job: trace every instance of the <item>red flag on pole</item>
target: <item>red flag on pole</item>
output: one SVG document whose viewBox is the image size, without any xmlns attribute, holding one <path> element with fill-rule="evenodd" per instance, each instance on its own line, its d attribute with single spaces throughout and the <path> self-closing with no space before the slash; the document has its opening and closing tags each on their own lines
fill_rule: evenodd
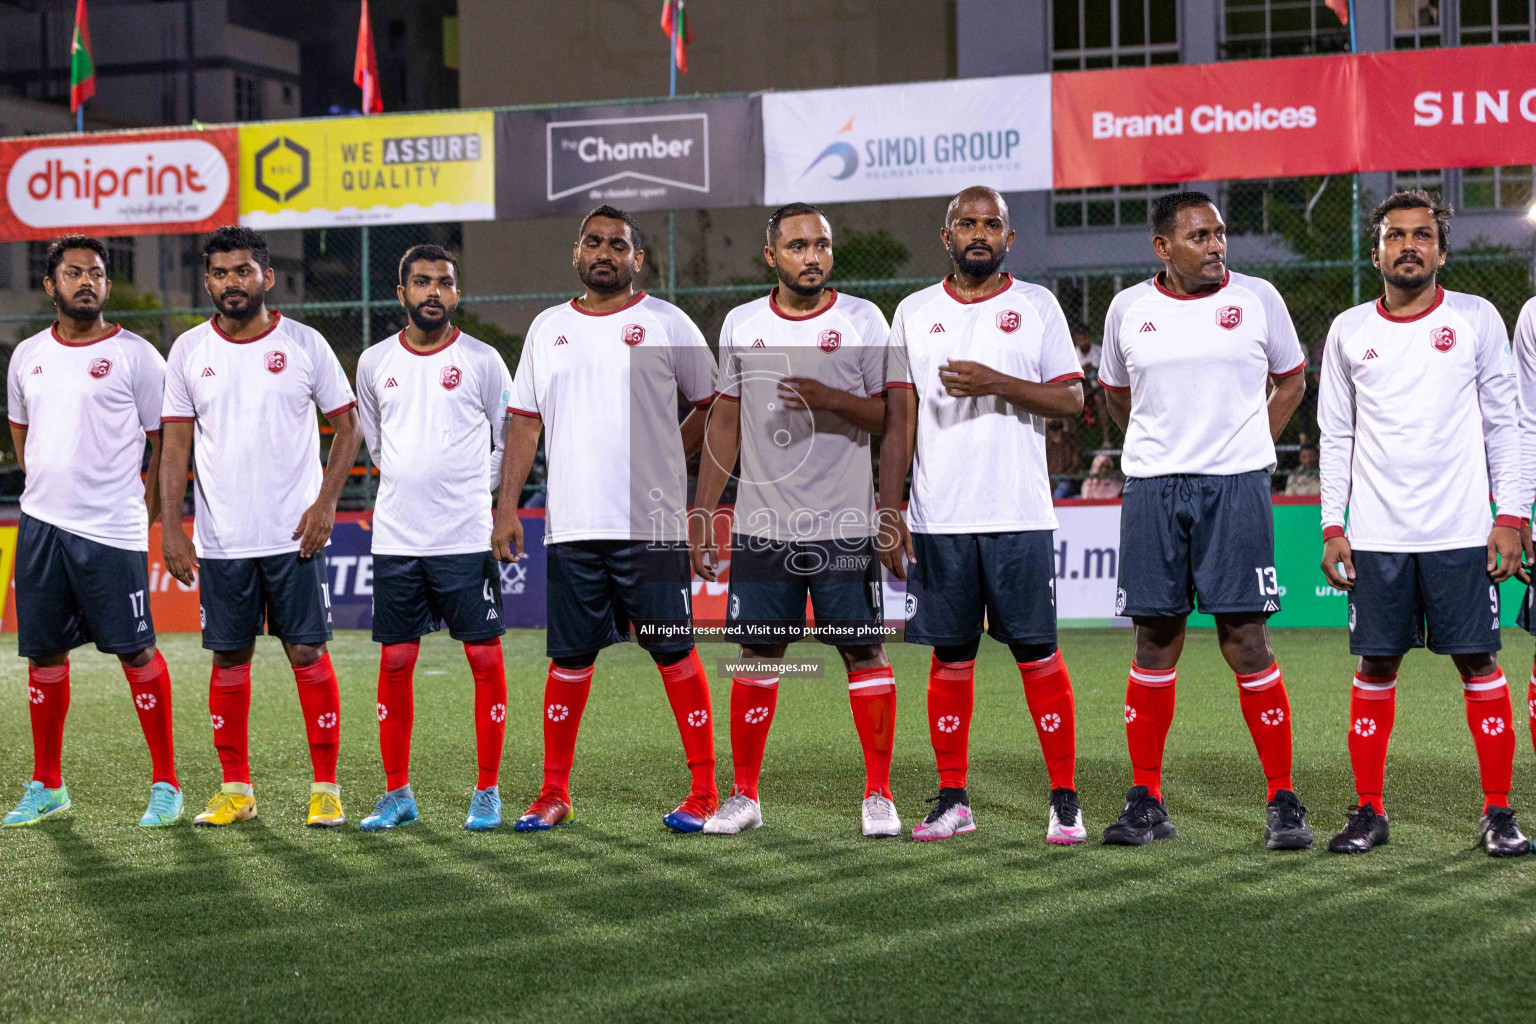
<svg viewBox="0 0 1536 1024">
<path fill-rule="evenodd" d="M 378 64 L 370 24 L 368 0 L 361 0 L 360 20 L 354 66 L 354 82 L 362 91 L 362 113 L 375 114 L 384 111 L 379 86 Z M 85 0 L 80 0 L 82 8 Z"/>
<path fill-rule="evenodd" d="M 94 96 L 96 89 L 96 75 L 90 45 L 87 15 L 86 0 L 77 0 L 74 29 L 71 45 L 71 81 L 70 100 L 72 112 L 78 111 L 85 101 Z"/>
<path fill-rule="evenodd" d="M 684 73 L 688 72 L 687 45 L 693 41 L 691 30 L 687 24 L 684 0 L 664 0 L 664 6 L 661 18 L 661 29 L 673 42 L 675 66 L 678 70 Z"/>
<path fill-rule="evenodd" d="M 1349 0 L 1325 0 L 1325 4 L 1338 18 L 1341 24 L 1347 26 L 1349 22 L 1349 11 L 1350 5 Z"/>
</svg>

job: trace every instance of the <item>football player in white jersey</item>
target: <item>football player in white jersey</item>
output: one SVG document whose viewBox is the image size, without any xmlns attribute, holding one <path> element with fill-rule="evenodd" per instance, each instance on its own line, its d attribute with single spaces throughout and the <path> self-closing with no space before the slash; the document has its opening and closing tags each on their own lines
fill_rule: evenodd
<svg viewBox="0 0 1536 1024">
<path fill-rule="evenodd" d="M 371 532 L 374 576 L 371 635 L 382 647 L 376 709 L 387 788 L 360 826 L 363 831 L 385 831 L 416 820 L 418 812 L 408 773 L 414 710 L 412 677 L 421 638 L 446 623 L 451 637 L 463 644 L 474 681 L 473 713 L 479 773 L 464 828 L 489 832 L 502 823 L 498 778 L 503 746 L 507 695 L 501 640 L 503 634 L 500 571 L 490 549 L 492 485 L 497 479 L 512 378 L 496 349 L 460 331 L 451 321 L 461 296 L 457 259 L 438 245 L 424 244 L 409 248 L 400 261 L 398 297 L 409 318 L 402 332 L 363 352 L 355 375 L 360 426 L 381 476 Z"/>
<path fill-rule="evenodd" d="M 715 365 L 704 338 L 684 312 L 634 286 L 645 257 L 644 237 L 629 213 L 603 205 L 584 217 L 571 255 L 584 294 L 542 312 L 528 329 L 515 376 L 492 550 L 506 563 L 524 556 L 518 501 L 546 426 L 548 481 L 545 525 L 549 667 L 543 707 L 545 758 L 543 789 L 514 827 L 518 831 L 542 831 L 572 821 L 570 772 L 576 737 L 600 649 L 625 640 L 632 622 L 640 643 L 659 667 L 692 777 L 691 791 L 662 821 L 677 832 L 698 832 L 718 808 L 709 684 L 693 643 L 687 530 L 685 454 L 702 443 L 705 408 L 714 398 Z M 677 392 L 696 407 L 679 427 Z"/>
<path fill-rule="evenodd" d="M 1125 717 L 1133 784 L 1120 819 L 1104 832 L 1105 843 L 1139 845 L 1174 836 L 1161 793 L 1162 753 L 1174 710 L 1176 672 L 1188 615 L 1195 607 L 1215 616 L 1219 647 L 1235 676 L 1242 712 L 1266 778 L 1267 806 L 1263 838 L 1269 849 L 1308 849 L 1314 839 L 1292 784 L 1292 727 L 1288 697 L 1268 636 L 1266 617 L 1279 609 L 1280 586 L 1275 573 L 1270 474 L 1276 463 L 1274 443 L 1303 398 L 1305 357 L 1284 302 L 1271 284 L 1227 269 L 1225 224 L 1210 197 L 1194 191 L 1164 195 L 1154 202 L 1152 242 L 1164 271 L 1117 294 L 1108 310 L 1099 375 L 1112 417 L 1125 433 L 1117 611 L 1135 623 L 1135 653 L 1128 680 Z"/>
<path fill-rule="evenodd" d="M 727 316 L 720 335 L 720 400 L 712 407 L 690 529 L 693 570 L 705 580 L 717 579 L 714 512 L 740 452 L 742 469 L 737 482 L 725 633 L 759 669 L 732 679 L 730 727 L 734 768 L 733 794 L 703 828 L 708 834 L 734 834 L 762 825 L 758 784 L 780 683 L 775 665 L 784 658 L 788 644 L 804 635 L 807 596 L 813 605 L 818 639 L 835 646 L 848 672 L 850 705 L 866 763 L 861 822 L 865 836 L 897 836 L 901 828 L 889 787 L 896 700 L 893 673 L 885 651 L 881 569 L 876 549 L 870 435 L 883 427 L 887 323 L 875 304 L 826 287 L 833 268 L 832 229 L 822 210 L 798 202 L 776 210 L 768 221 L 765 257 L 779 281 L 767 295 L 735 308 Z"/>
<path fill-rule="evenodd" d="M 1388 742 L 1394 721 L 1396 675 L 1404 654 L 1419 646 L 1450 656 L 1462 679 L 1466 716 L 1479 764 L 1483 801 L 1478 840 L 1490 857 L 1525 854 L 1530 846 L 1509 806 L 1515 739 L 1511 696 L 1496 655 L 1501 645 L 1498 585 L 1519 569 L 1521 531 L 1528 523 L 1532 492 L 1521 476 L 1517 373 L 1504 323 L 1495 307 L 1482 297 L 1446 290 L 1436 282 L 1448 253 L 1450 210 L 1430 194 L 1416 190 L 1395 192 L 1372 212 L 1372 259 L 1383 275 L 1383 296 L 1336 317 L 1327 338 L 1319 390 L 1321 519 L 1325 541 L 1322 568 L 1331 585 L 1349 593 L 1350 652 L 1359 657 L 1351 698 L 1348 742 L 1358 800 L 1328 848 L 1336 853 L 1363 853 L 1390 839 L 1382 794 Z M 1489 511 L 1490 491 L 1498 514 Z"/>
<path fill-rule="evenodd" d="M 9 364 L 7 398 L 11 436 L 25 478 L 14 573 L 20 654 L 28 659 L 28 685 L 35 771 L 18 805 L 2 820 L 5 826 L 28 826 L 71 806 L 61 767 L 63 731 L 70 700 L 69 651 L 88 642 L 120 659 L 151 755 L 152 781 L 149 805 L 139 823 L 147 827 L 171 825 L 182 816 L 183 799 L 175 771 L 169 672 L 157 647 L 148 600 L 148 524 L 158 512 L 161 401 L 165 360 L 145 339 L 105 322 L 102 311 L 111 291 L 109 251 L 98 239 L 73 234 L 53 240 L 46 252 L 44 287 L 59 315 L 50 328 L 17 344 Z M 139 480 L 147 436 L 150 446 L 149 475 Z"/>
<path fill-rule="evenodd" d="M 894 315 L 887 353 L 887 407 L 880 471 L 881 558 L 896 576 L 907 581 L 905 640 L 934 647 L 927 691 L 929 728 L 941 785 L 932 810 L 912 831 L 917 840 L 940 840 L 976 830 L 967 791 L 968 739 L 974 701 L 974 667 L 983 628 L 1011 648 L 1050 779 L 1047 843 L 1074 846 L 1087 838 L 1075 787 L 1075 705 L 1071 681 L 1057 644 L 1053 532 L 1056 526 L 1044 446 L 1046 419 L 1077 417 L 1083 407 L 1082 375 L 1066 319 L 1052 293 L 1001 270 L 1014 237 L 1005 200 L 991 187 L 971 187 L 953 197 L 940 236 L 955 269 L 945 280 L 905 298 Z M 902 491 L 909 465 L 914 473 L 906 523 L 900 517 Z"/>
<path fill-rule="evenodd" d="M 265 240 L 247 227 L 223 227 L 204 242 L 205 286 L 218 312 L 177 339 L 168 360 L 164 413 L 162 537 L 166 570 L 185 584 L 199 583 L 203 647 L 211 651 L 210 715 L 224 783 L 193 824 L 222 827 L 257 816 L 247 751 L 251 661 L 256 637 L 264 630 L 279 638 L 295 674 L 314 774 L 307 823 L 312 827 L 335 827 L 345 820 L 335 773 L 339 732 L 339 692 L 326 646 L 331 636 L 325 549 L 333 526 L 337 500 L 355 459 L 359 436 L 353 393 L 337 357 L 320 333 L 267 309 L 264 297 L 275 281 Z M 186 536 L 181 512 L 194 436 L 196 442 L 195 543 Z M 323 474 L 319 460 L 317 406 L 336 431 Z"/>
</svg>

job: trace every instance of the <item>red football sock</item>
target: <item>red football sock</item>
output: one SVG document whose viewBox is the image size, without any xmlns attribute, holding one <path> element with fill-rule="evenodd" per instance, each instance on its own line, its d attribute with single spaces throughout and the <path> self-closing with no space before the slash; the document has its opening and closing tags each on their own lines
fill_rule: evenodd
<svg viewBox="0 0 1536 1024">
<path fill-rule="evenodd" d="M 1507 684 L 1502 671 L 1496 668 L 1494 672 L 1478 677 L 1463 677 L 1467 721 L 1474 741 L 1485 802 L 1484 811 L 1493 806 L 1508 807 L 1516 742 L 1513 727 L 1512 707 Z"/>
<path fill-rule="evenodd" d="M 335 784 L 339 744 L 339 686 L 327 651 L 316 662 L 302 666 L 293 666 L 301 708 L 305 717 L 306 733 L 312 762 L 314 783 Z"/>
<path fill-rule="evenodd" d="M 1395 701 L 1396 675 L 1385 677 L 1366 677 L 1356 672 L 1351 693 L 1350 710 L 1350 727 L 1347 738 L 1348 750 L 1354 774 L 1358 806 L 1372 806 L 1380 814 L 1384 814 L 1383 791 L 1388 745 L 1395 718 Z"/>
<path fill-rule="evenodd" d="M 497 785 L 504 744 L 507 692 L 502 644 L 499 637 L 463 644 L 474 680 L 474 714 L 478 771 L 476 789 L 485 789 Z"/>
<path fill-rule="evenodd" d="M 409 770 L 414 713 L 413 672 L 419 653 L 419 639 L 408 642 L 382 645 L 377 691 L 376 713 L 378 720 L 381 757 L 386 776 L 386 789 L 393 790 L 408 785 L 410 781 Z"/>
<path fill-rule="evenodd" d="M 1273 800 L 1280 790 L 1294 790 L 1292 778 L 1293 747 L 1288 696 L 1277 662 L 1256 673 L 1234 673 L 1239 689 L 1241 711 L 1256 748 L 1267 783 L 1267 800 Z"/>
<path fill-rule="evenodd" d="M 34 765 L 33 780 L 40 782 L 47 788 L 56 789 L 62 785 L 61 757 L 64 725 L 70 701 L 69 664 L 66 660 L 65 665 L 53 667 L 38 667 L 28 664 L 28 696 L 34 748 Z"/>
<path fill-rule="evenodd" d="M 1174 714 L 1177 672 L 1176 668 L 1161 670 L 1144 669 L 1133 662 L 1129 675 L 1124 712 L 1128 745 L 1132 767 L 1133 786 L 1145 786 L 1152 797 L 1161 800 L 1161 773 L 1165 744 Z"/>
<path fill-rule="evenodd" d="M 149 663 L 141 667 L 122 666 L 151 756 L 152 766 L 152 783 L 164 782 L 180 789 L 175 769 L 170 678 L 167 665 L 158 649 Z"/>
<path fill-rule="evenodd" d="M 556 792 L 570 796 L 570 775 L 579 727 L 590 691 L 594 666 L 581 669 L 564 669 L 550 662 L 545 689 L 543 724 L 544 750 L 544 792 Z"/>
<path fill-rule="evenodd" d="M 931 661 L 927 698 L 931 743 L 934 749 L 941 788 L 965 788 L 967 780 L 968 760 L 968 737 L 974 702 L 974 660 L 955 663 L 944 663 L 934 656 Z"/>
<path fill-rule="evenodd" d="M 221 763 L 223 782 L 250 784 L 248 725 L 251 696 L 250 662 L 230 668 L 213 667 L 210 685 L 209 706 L 215 746 Z"/>
<path fill-rule="evenodd" d="M 1533 748 L 1536 748 L 1536 667 L 1533 667 L 1532 675 L 1528 685 L 1529 726 L 1533 744 Z"/>
<path fill-rule="evenodd" d="M 897 700 L 892 667 L 888 666 L 849 671 L 849 697 L 852 714 L 863 752 L 866 772 L 865 796 L 879 793 L 891 800 L 890 778 Z"/>
<path fill-rule="evenodd" d="M 716 797 L 714 733 L 710 723 L 711 700 L 706 676 L 695 647 L 683 660 L 659 668 L 679 731 L 692 780 L 692 792 Z"/>
<path fill-rule="evenodd" d="M 779 679 L 751 679 L 733 678 L 730 705 L 730 727 L 735 791 L 756 800 L 766 741 L 773 719 L 778 691 Z"/>
<path fill-rule="evenodd" d="M 1075 790 L 1075 700 L 1069 675 L 1059 649 L 1048 658 L 1036 662 L 1018 663 L 1027 704 L 1034 721 L 1052 788 Z"/>
</svg>

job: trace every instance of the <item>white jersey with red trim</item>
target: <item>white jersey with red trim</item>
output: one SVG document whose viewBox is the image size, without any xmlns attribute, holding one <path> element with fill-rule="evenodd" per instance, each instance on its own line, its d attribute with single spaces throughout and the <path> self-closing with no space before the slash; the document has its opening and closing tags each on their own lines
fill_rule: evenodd
<svg viewBox="0 0 1536 1024">
<path fill-rule="evenodd" d="M 541 418 L 545 427 L 547 478 L 545 543 L 600 539 L 686 541 L 686 474 L 677 399 L 678 390 L 695 406 L 707 405 L 713 397 L 716 363 L 701 332 L 678 307 L 641 292 L 627 306 L 602 314 L 587 313 L 573 300 L 543 311 L 528 329 L 514 378 L 509 413 Z"/>
<path fill-rule="evenodd" d="M 1510 513 L 1529 518 L 1533 499 L 1536 495 L 1536 297 L 1525 303 L 1517 319 L 1513 346 L 1519 385 L 1519 417 L 1521 441 L 1521 481 L 1518 496 L 1520 503 L 1518 509 L 1509 509 Z"/>
<path fill-rule="evenodd" d="M 947 278 L 904 299 L 895 312 L 888 344 L 887 387 L 915 388 L 918 412 L 912 489 L 907 516 L 912 531 L 941 534 L 1050 530 L 1056 528 L 1044 442 L 1046 420 L 994 396 L 957 398 L 949 396 L 940 382 L 939 369 L 951 360 L 977 362 L 1011 377 L 1034 382 L 1070 381 L 1083 377 L 1067 323 L 1054 295 L 1044 288 L 1004 275 L 1005 285 L 990 296 L 968 302 L 956 296 Z"/>
<path fill-rule="evenodd" d="M 740 403 L 740 462 L 733 532 L 781 541 L 816 541 L 874 536 L 874 501 L 870 435 L 834 412 L 786 407 L 779 383 L 786 377 L 812 378 L 831 388 L 860 397 L 876 397 L 884 394 L 885 350 L 889 328 L 877 305 L 830 289 L 831 303 L 813 315 L 794 317 L 784 312 L 771 294 L 730 310 L 722 326 L 719 348 L 721 398 Z"/>
<path fill-rule="evenodd" d="M 271 328 L 253 339 L 232 340 L 211 319 L 178 336 L 169 355 L 163 410 L 164 422 L 194 422 L 195 498 L 194 540 L 198 556 L 217 559 L 250 558 L 297 551 L 301 543 L 292 536 L 304 512 L 318 499 L 322 478 L 316 408 L 332 417 L 356 405 L 354 395 L 336 355 L 319 332 L 274 312 Z"/>
<path fill-rule="evenodd" d="M 1322 364 L 1317 417 L 1320 437 L 1321 521 L 1328 536 L 1344 531 L 1353 547 L 1368 551 L 1419 552 L 1484 546 L 1494 520 L 1489 508 L 1490 480 L 1502 522 L 1516 527 L 1529 512 L 1530 496 L 1521 483 L 1517 380 L 1504 323 L 1494 305 L 1480 297 L 1438 288 L 1435 302 L 1421 314 L 1403 319 L 1387 313 L 1380 300 L 1352 307 L 1331 324 Z"/>
<path fill-rule="evenodd" d="M 504 424 L 511 395 L 511 375 L 496 349 L 454 328 L 448 341 L 426 353 L 407 346 L 401 333 L 367 349 L 359 359 L 356 378 L 359 423 L 369 450 L 380 471 L 380 486 L 374 510 L 371 551 L 376 554 L 420 557 L 489 551 L 492 524 L 491 493 L 499 475 Z"/>
<path fill-rule="evenodd" d="M 58 336 L 55 325 L 19 343 L 12 353 L 8 373 L 8 417 L 11 423 L 27 429 L 25 448 L 26 475 L 19 507 L 26 515 L 101 544 L 134 551 L 148 551 L 148 520 L 141 469 L 146 435 L 159 434 L 166 362 L 147 340 L 118 326 L 95 342 L 69 343 Z"/>
<path fill-rule="evenodd" d="M 1131 413 L 1123 447 L 1122 470 L 1129 478 L 1171 475 L 1232 475 L 1259 470 L 1274 471 L 1276 456 L 1268 420 L 1267 389 L 1269 378 L 1301 374 L 1306 359 L 1283 299 L 1270 282 L 1230 271 L 1219 289 L 1189 296 L 1172 293 L 1161 285 L 1161 274 L 1118 292 L 1107 312 L 1098 380 L 1106 389 L 1131 392 Z"/>
</svg>

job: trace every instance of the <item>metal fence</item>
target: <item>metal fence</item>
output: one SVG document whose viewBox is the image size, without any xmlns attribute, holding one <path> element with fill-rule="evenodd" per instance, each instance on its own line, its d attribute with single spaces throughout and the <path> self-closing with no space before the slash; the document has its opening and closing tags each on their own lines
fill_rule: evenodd
<svg viewBox="0 0 1536 1024">
<path fill-rule="evenodd" d="M 1359 246 L 1348 188 L 1314 179 L 1279 183 L 1265 189 L 1232 186 L 1221 196 L 1233 233 L 1265 236 L 1270 251 L 1287 254 L 1261 262 L 1238 261 L 1234 269 L 1271 280 L 1284 296 L 1308 355 L 1306 399 L 1282 437 L 1276 487 L 1286 488 L 1306 440 L 1315 437 L 1316 373 L 1331 318 L 1356 301 L 1379 293 L 1380 280 L 1368 261 L 1369 241 Z M 350 372 L 363 348 L 397 331 L 405 321 L 394 295 L 398 254 L 416 242 L 435 241 L 453 248 L 462 240 L 458 224 L 268 232 L 278 281 L 270 303 L 323 332 Z M 834 284 L 841 290 L 873 300 L 889 317 L 904 296 L 935 281 L 949 269 L 936 245 L 916 253 L 893 232 L 869 220 L 859 227 L 841 227 L 841 210 L 830 210 L 838 229 Z M 768 268 L 728 277 L 714 272 L 670 232 L 653 239 L 642 285 L 691 314 L 712 345 L 728 309 L 761 294 L 773 279 Z M 167 294 L 197 295 L 201 301 L 166 307 L 138 274 L 138 287 L 116 285 L 107 315 L 167 351 L 176 336 L 212 312 L 201 290 L 195 238 L 173 239 L 172 280 L 160 275 Z M 1459 238 L 1441 279 L 1446 287 L 1486 296 L 1498 307 L 1510 329 L 1531 290 L 1532 252 Z M 1149 245 L 1145 264 L 1020 273 L 1055 291 L 1070 321 L 1081 324 L 1090 357 L 1101 335 L 1105 312 L 1115 292 L 1155 271 Z M 1075 495 L 1098 454 L 1118 456 L 1121 436 L 1110 421 L 1091 369 L 1084 416 L 1047 433 L 1051 467 L 1058 496 Z M 495 346 L 515 369 L 524 330 L 539 311 L 574 294 L 566 291 L 466 295 L 457 320 L 466 331 Z M 16 341 L 47 327 L 54 315 L 40 290 L 33 311 L 0 315 L 0 370 Z M 343 500 L 346 508 L 368 507 L 377 481 L 364 452 Z M 13 503 L 22 483 L 8 435 L 0 445 L 0 503 Z M 1147 215 L 1145 203 L 1128 212 L 1110 200 L 1107 215 L 1117 227 Z M 1087 231 L 1094 225 L 1094 196 L 1083 199 Z M 922 217 L 932 220 L 933 200 L 922 203 Z M 1306 489 L 1306 474 L 1299 474 L 1293 488 Z M 881 204 L 887 212 L 904 204 Z"/>
</svg>

